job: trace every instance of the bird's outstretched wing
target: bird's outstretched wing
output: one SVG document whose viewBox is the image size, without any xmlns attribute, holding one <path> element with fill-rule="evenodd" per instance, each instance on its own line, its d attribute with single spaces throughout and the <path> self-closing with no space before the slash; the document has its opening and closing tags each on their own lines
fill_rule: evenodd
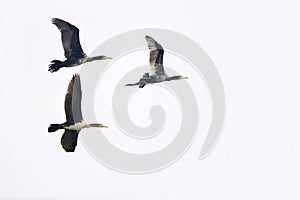
<svg viewBox="0 0 300 200">
<path fill-rule="evenodd" d="M 75 26 L 63 20 L 57 18 L 53 18 L 52 21 L 52 23 L 56 25 L 61 32 L 61 37 L 64 50 L 64 54 L 66 58 L 76 58 L 78 59 L 83 57 L 84 55 L 84 53 L 81 46 L 79 38 L 79 29 Z"/>
<path fill-rule="evenodd" d="M 149 36 L 147 36 L 145 37 L 148 44 L 148 47 L 150 51 L 149 60 L 151 69 L 154 75 L 155 74 L 160 75 L 164 74 L 163 62 L 163 58 L 164 50 L 160 44 L 151 37 Z"/>
<path fill-rule="evenodd" d="M 81 102 L 82 97 L 81 84 L 80 78 L 79 74 L 75 74 L 69 83 L 66 96 L 65 97 L 65 109 L 66 119 L 69 124 L 74 124 L 82 121 Z"/>
<path fill-rule="evenodd" d="M 77 145 L 78 136 L 79 132 L 70 130 L 65 130 L 64 134 L 62 136 L 61 140 L 61 144 L 63 148 L 66 152 L 74 152 Z"/>
</svg>

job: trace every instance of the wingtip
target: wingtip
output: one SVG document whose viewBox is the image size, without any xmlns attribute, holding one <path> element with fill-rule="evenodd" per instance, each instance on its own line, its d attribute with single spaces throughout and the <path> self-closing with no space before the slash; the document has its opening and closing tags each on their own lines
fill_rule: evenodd
<svg viewBox="0 0 300 200">
<path fill-rule="evenodd" d="M 80 75 L 77 73 L 76 73 L 74 74 L 73 75 L 69 83 L 69 87 L 68 87 L 69 89 L 70 85 L 73 85 L 76 80 L 79 80 L 80 83 Z"/>
<path fill-rule="evenodd" d="M 53 18 L 52 17 L 51 22 L 56 25 L 57 23 L 61 22 L 65 22 L 65 21 L 59 18 Z"/>
<path fill-rule="evenodd" d="M 145 39 L 148 40 L 149 39 L 153 39 L 151 36 L 147 35 L 146 34 Z"/>
<path fill-rule="evenodd" d="M 72 75 L 74 76 L 72 77 L 77 78 L 77 77 L 80 78 L 80 74 L 78 73 L 76 73 Z"/>
<path fill-rule="evenodd" d="M 75 149 L 64 149 L 66 153 L 71 153 L 75 152 Z"/>
</svg>

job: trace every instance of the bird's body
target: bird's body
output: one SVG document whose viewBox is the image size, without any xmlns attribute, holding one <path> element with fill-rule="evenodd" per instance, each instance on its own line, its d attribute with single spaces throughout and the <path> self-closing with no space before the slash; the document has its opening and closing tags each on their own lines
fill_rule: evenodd
<svg viewBox="0 0 300 200">
<path fill-rule="evenodd" d="M 82 120 L 81 122 L 78 122 L 73 125 L 67 126 L 64 127 L 64 129 L 76 131 L 80 130 L 84 128 L 89 128 L 89 126 L 86 122 Z"/>
<path fill-rule="evenodd" d="M 72 78 L 68 86 L 67 93 L 65 97 L 65 106 L 66 122 L 59 124 L 50 124 L 48 128 L 48 132 L 54 132 L 60 129 L 64 129 L 65 131 L 61 139 L 61 144 L 65 151 L 70 152 L 74 152 L 77 144 L 78 135 L 81 130 L 85 128 L 95 127 L 102 128 L 108 128 L 101 124 L 89 124 L 84 121 L 82 116 L 81 107 L 81 100 L 82 96 L 80 78 L 78 74 L 75 74 Z"/>
<path fill-rule="evenodd" d="M 88 57 L 83 51 L 80 43 L 79 36 L 79 29 L 75 26 L 63 20 L 57 18 L 53 18 L 55 19 L 52 19 L 52 23 L 57 26 L 61 33 L 61 38 L 64 50 L 64 54 L 66 58 L 66 60 L 65 61 L 53 60 L 49 66 L 49 70 L 47 71 L 53 72 L 57 72 L 60 68 L 65 67 L 72 67 L 80 65 L 87 62 L 91 62 L 95 60 L 102 60 L 111 59 L 110 57 L 104 56 Z"/>
<path fill-rule="evenodd" d="M 163 60 L 164 50 L 162 46 L 150 36 L 145 36 L 150 51 L 149 60 L 151 70 L 153 74 L 149 76 L 149 73 L 145 73 L 141 79 L 137 82 L 132 84 L 128 84 L 125 86 L 133 86 L 137 85 L 141 88 L 142 88 L 147 84 L 152 84 L 161 82 L 165 81 L 178 80 L 187 79 L 187 77 L 179 76 L 174 76 L 170 77 L 165 73 L 163 64 Z"/>
</svg>

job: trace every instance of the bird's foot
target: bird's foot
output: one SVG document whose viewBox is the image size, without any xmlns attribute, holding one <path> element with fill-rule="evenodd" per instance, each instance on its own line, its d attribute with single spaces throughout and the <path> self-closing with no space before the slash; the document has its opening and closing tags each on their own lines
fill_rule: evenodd
<svg viewBox="0 0 300 200">
<path fill-rule="evenodd" d="M 56 72 L 62 67 L 62 62 L 58 60 L 52 60 L 50 65 L 49 66 L 48 72 L 49 70 L 51 73 Z"/>
</svg>

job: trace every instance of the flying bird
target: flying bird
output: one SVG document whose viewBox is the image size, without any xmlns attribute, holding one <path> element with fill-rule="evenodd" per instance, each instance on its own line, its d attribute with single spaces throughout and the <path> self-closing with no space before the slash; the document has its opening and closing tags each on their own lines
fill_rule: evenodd
<svg viewBox="0 0 300 200">
<path fill-rule="evenodd" d="M 145 38 L 147 42 L 149 50 L 150 50 L 149 61 L 152 73 L 152 75 L 149 75 L 149 73 L 145 73 L 139 81 L 135 83 L 131 84 L 126 84 L 126 86 L 134 86 L 138 84 L 139 88 L 143 88 L 146 84 L 150 84 L 157 83 L 165 81 L 180 80 L 187 79 L 187 77 L 179 76 L 172 76 L 170 77 L 165 73 L 163 63 L 163 58 L 164 50 L 162 46 L 155 40 L 151 37 L 149 36 L 145 36 Z"/>
<path fill-rule="evenodd" d="M 65 67 L 72 67 L 80 65 L 87 62 L 91 62 L 97 60 L 105 60 L 110 59 L 112 58 L 102 55 L 103 56 L 88 57 L 83 51 L 80 43 L 79 36 L 79 29 L 75 26 L 63 20 L 57 18 L 53 18 L 55 19 L 52 19 L 52 23 L 57 26 L 61 33 L 61 38 L 64 50 L 64 56 L 66 57 L 66 61 L 52 60 L 50 65 L 48 71 L 53 72 L 51 73 L 58 71 L 60 68 Z"/>
<path fill-rule="evenodd" d="M 109 128 L 101 124 L 94 123 L 90 124 L 86 123 L 83 119 L 81 109 L 81 102 L 82 96 L 80 76 L 77 74 L 75 74 L 69 83 L 66 96 L 65 97 L 65 106 L 66 122 L 59 124 L 50 124 L 48 128 L 48 132 L 54 132 L 60 129 L 64 129 L 65 131 L 61 139 L 61 144 L 63 148 L 66 152 L 74 152 L 77 144 L 78 135 L 81 129 L 86 128 L 94 127 L 101 128 Z"/>
</svg>

